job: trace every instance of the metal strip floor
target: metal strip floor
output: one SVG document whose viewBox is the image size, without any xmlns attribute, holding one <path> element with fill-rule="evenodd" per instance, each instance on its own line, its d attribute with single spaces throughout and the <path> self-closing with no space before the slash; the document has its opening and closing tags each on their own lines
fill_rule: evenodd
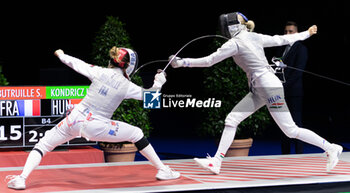
<svg viewBox="0 0 350 193">
<path fill-rule="evenodd" d="M 198 167 L 192 159 L 180 160 L 168 160 L 164 162 L 183 175 L 180 179 L 165 181 L 159 181 L 155 179 L 156 169 L 147 162 L 135 162 L 113 163 L 40 166 L 33 172 L 27 181 L 27 189 L 20 193 L 54 192 L 67 193 L 125 192 L 168 192 L 198 190 L 257 187 L 309 184 L 319 183 L 342 182 L 350 182 L 350 152 L 344 152 L 341 156 L 341 160 L 332 172 L 327 173 L 325 168 L 326 164 L 326 157 L 322 154 L 312 154 L 290 155 L 237 157 L 225 158 L 222 167 L 220 175 L 214 175 Z M 0 168 L 0 179 L 5 179 L 5 175 L 12 175 L 21 173 L 22 167 L 14 167 L 10 168 Z M 13 190 L 8 189 L 5 182 L 1 180 L 0 192 L 18 192 Z"/>
</svg>

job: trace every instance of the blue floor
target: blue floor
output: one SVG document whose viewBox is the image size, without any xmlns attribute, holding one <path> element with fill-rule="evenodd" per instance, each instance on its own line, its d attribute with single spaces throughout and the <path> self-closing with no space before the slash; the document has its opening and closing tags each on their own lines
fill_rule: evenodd
<svg viewBox="0 0 350 193">
<path fill-rule="evenodd" d="M 215 140 L 211 139 L 183 139 L 175 138 L 177 139 L 165 138 L 149 138 L 150 142 L 159 156 L 162 160 L 173 159 L 187 159 L 197 157 L 206 157 L 207 153 L 212 156 L 216 153 L 217 147 Z M 251 148 L 250 149 L 249 156 L 268 155 L 281 155 L 281 146 L 280 141 L 276 140 L 254 140 Z M 317 147 L 308 144 L 304 144 L 304 153 L 323 153 L 323 150 Z M 137 161 L 142 161 L 147 160 L 138 152 L 135 159 Z M 350 143 L 339 143 L 344 147 L 344 151 L 349 149 L 346 147 L 350 147 Z M 295 153 L 294 147 L 292 148 L 290 153 Z"/>
</svg>

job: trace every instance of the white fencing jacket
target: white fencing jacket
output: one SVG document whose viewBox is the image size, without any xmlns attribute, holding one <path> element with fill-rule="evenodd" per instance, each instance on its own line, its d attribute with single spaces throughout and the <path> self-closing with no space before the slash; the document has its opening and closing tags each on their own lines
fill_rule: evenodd
<svg viewBox="0 0 350 193">
<path fill-rule="evenodd" d="M 249 81 L 251 82 L 269 70 L 269 65 L 264 52 L 264 48 L 267 47 L 281 46 L 284 45 L 291 44 L 297 41 L 306 39 L 310 36 L 308 30 L 300 33 L 285 35 L 279 35 L 271 36 L 242 30 L 239 34 L 229 40 L 220 47 L 217 51 L 213 53 L 208 56 L 200 58 L 184 58 L 185 66 L 190 67 L 209 67 L 229 57 L 233 57 L 234 60 L 237 65 L 240 66 L 247 75 Z"/>
<path fill-rule="evenodd" d="M 123 76 L 123 71 L 119 68 L 104 68 L 88 64 L 81 60 L 65 54 L 61 54 L 63 55 L 59 55 L 59 59 L 65 64 L 73 69 L 79 73 L 89 78 L 92 83 L 85 97 L 75 108 L 82 112 L 87 111 L 92 112 L 94 116 L 110 119 L 115 111 L 123 100 L 132 98 L 133 99 L 142 100 L 142 95 L 143 89 L 130 81 Z"/>
</svg>

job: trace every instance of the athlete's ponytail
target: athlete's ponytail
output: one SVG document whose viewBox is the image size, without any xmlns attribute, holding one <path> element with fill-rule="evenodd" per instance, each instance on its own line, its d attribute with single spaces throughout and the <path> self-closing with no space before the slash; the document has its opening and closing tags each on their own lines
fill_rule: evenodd
<svg viewBox="0 0 350 193">
<path fill-rule="evenodd" d="M 123 74 L 128 80 L 130 78 L 126 72 L 126 68 L 128 67 L 129 60 L 129 56 L 128 52 L 124 49 L 117 48 L 116 46 L 115 46 L 111 48 L 109 52 L 110 56 L 110 64 L 116 67 L 122 68 Z"/>
<path fill-rule="evenodd" d="M 246 26 L 250 33 L 251 32 L 253 31 L 255 27 L 255 23 L 251 20 L 249 20 L 243 24 L 246 25 Z"/>
<path fill-rule="evenodd" d="M 127 50 L 122 48 L 118 48 L 115 46 L 111 48 L 109 52 L 111 60 L 110 61 L 111 64 L 117 67 L 122 68 L 122 69 L 127 68 L 129 61 L 129 55 Z"/>
<path fill-rule="evenodd" d="M 246 17 L 245 20 L 241 14 L 237 14 L 239 15 L 237 16 L 239 21 L 241 24 L 246 26 L 249 32 L 252 32 L 253 31 L 255 27 L 255 23 L 251 20 L 248 20 Z M 246 21 L 247 20 L 249 21 Z"/>
</svg>

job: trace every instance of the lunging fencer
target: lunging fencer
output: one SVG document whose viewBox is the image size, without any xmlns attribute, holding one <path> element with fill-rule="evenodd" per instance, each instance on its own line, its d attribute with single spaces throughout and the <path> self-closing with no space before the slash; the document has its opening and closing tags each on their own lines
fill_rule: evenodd
<svg viewBox="0 0 350 193">
<path fill-rule="evenodd" d="M 25 181 L 33 170 L 38 166 L 42 158 L 46 153 L 51 151 L 56 147 L 78 136 L 94 141 L 117 142 L 128 141 L 134 143 L 142 155 L 146 157 L 158 171 L 156 178 L 160 180 L 166 180 L 175 179 L 180 177 L 180 173 L 172 170 L 167 166 L 162 163 L 152 146 L 148 141 L 140 128 L 128 124 L 120 121 L 110 120 L 115 110 L 124 99 L 133 99 L 142 100 L 143 88 L 140 87 L 129 81 L 129 75 L 133 72 L 137 62 L 137 53 L 130 49 L 113 47 L 110 51 L 110 60 L 108 68 L 104 68 L 88 64 L 81 60 L 65 54 L 62 50 L 58 50 L 54 53 L 62 62 L 76 71 L 90 79 L 92 83 L 84 99 L 77 105 L 74 108 L 67 117 L 46 133 L 44 137 L 35 145 L 28 157 L 23 170 L 21 174 L 16 176 L 10 176 L 11 180 L 7 183 L 9 188 L 18 189 L 26 189 Z M 164 71 L 155 75 L 154 83 L 151 89 L 159 90 L 166 81 Z"/>
<path fill-rule="evenodd" d="M 264 53 L 264 48 L 291 44 L 300 40 L 304 40 L 317 33 L 317 26 L 313 25 L 306 31 L 299 33 L 287 35 L 277 35 L 273 36 L 265 35 L 253 32 L 255 25 L 253 21 L 247 19 L 242 13 L 234 12 L 235 13 L 224 14 L 220 16 L 221 33 L 230 39 L 213 53 L 205 57 L 199 58 L 181 58 L 177 57 L 173 59 L 171 64 L 173 68 L 184 67 L 209 67 L 229 57 L 233 57 L 235 62 L 247 75 L 250 87 L 250 91 L 233 109 L 227 116 L 225 120 L 225 127 L 222 134 L 218 149 L 214 157 L 209 157 L 200 159 L 195 157 L 194 161 L 203 168 L 208 170 L 215 174 L 220 174 L 221 164 L 226 153 L 234 138 L 237 127 L 242 121 L 266 104 L 271 115 L 277 124 L 288 137 L 298 139 L 321 148 L 326 152 L 328 158 L 325 170 L 330 171 L 335 167 L 339 160 L 339 156 L 342 152 L 343 148 L 336 144 L 332 144 L 312 131 L 304 128 L 299 128 L 293 120 L 286 104 L 284 97 L 283 85 L 269 65 Z M 170 60 L 174 57 L 170 55 Z"/>
</svg>

